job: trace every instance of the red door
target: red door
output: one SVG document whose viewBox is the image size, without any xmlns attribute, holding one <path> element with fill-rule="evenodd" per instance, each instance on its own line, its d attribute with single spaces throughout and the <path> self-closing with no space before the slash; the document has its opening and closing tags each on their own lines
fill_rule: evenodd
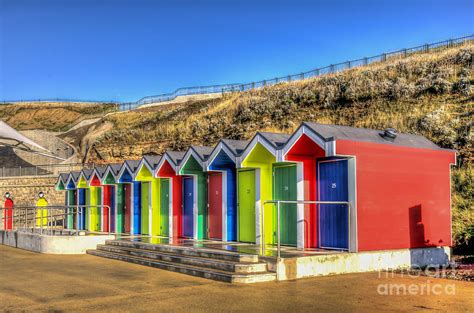
<svg viewBox="0 0 474 313">
<path fill-rule="evenodd" d="M 4 230 L 12 230 L 13 228 L 13 200 L 9 198 L 7 198 L 4 203 Z"/>
<path fill-rule="evenodd" d="M 216 173 L 209 173 L 208 195 L 209 215 L 209 238 L 222 240 L 222 174 L 219 172 Z"/>
<path fill-rule="evenodd" d="M 124 189 L 125 199 L 124 204 L 125 202 L 124 209 L 124 225 L 125 233 L 130 233 L 130 218 L 132 195 L 132 188 L 131 184 L 124 184 Z"/>
<path fill-rule="evenodd" d="M 103 188 L 103 203 L 104 207 L 102 208 L 103 218 L 103 222 L 102 229 L 105 233 L 109 231 L 109 208 L 105 207 L 106 206 L 111 206 L 110 195 L 111 197 L 111 187 L 113 186 L 108 185 L 104 185 Z"/>
</svg>

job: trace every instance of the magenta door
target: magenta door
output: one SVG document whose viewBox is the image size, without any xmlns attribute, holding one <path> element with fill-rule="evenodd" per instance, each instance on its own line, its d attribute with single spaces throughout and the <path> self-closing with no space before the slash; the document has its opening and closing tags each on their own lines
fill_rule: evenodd
<svg viewBox="0 0 474 313">
<path fill-rule="evenodd" d="M 222 240 L 222 173 L 217 172 L 215 173 L 209 173 L 208 177 L 209 181 L 208 186 L 209 222 L 209 238 Z"/>
</svg>

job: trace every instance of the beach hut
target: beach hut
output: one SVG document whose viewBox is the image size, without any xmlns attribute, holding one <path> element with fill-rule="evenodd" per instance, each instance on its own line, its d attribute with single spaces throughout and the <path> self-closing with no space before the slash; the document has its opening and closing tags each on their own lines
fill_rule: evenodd
<svg viewBox="0 0 474 313">
<path fill-rule="evenodd" d="M 241 155 L 248 143 L 248 141 L 226 139 L 221 139 L 212 152 L 206 164 L 206 168 L 208 172 L 208 203 L 209 225 L 209 239 L 218 239 L 224 241 L 237 241 L 237 197 L 236 166 L 237 158 Z"/>
<path fill-rule="evenodd" d="M 138 168 L 133 179 L 137 181 L 141 182 L 141 211 L 142 229 L 141 234 L 146 235 L 159 236 L 164 235 L 161 228 L 160 219 L 160 180 L 155 177 L 156 168 L 161 159 L 161 156 L 151 155 L 146 155 L 141 160 L 138 166 Z"/>
<path fill-rule="evenodd" d="M 135 176 L 141 160 L 128 160 L 123 163 L 117 178 L 117 183 L 123 184 L 124 193 L 125 231 L 127 233 L 135 235 L 141 234 L 141 187 L 141 183 L 132 179 Z"/>
<path fill-rule="evenodd" d="M 124 203 L 124 190 L 123 184 L 116 183 L 121 168 L 123 164 L 121 163 L 115 163 L 113 164 L 108 164 L 101 180 L 101 184 L 105 187 L 107 187 L 109 191 L 111 212 L 110 213 L 110 231 L 118 233 L 125 233 Z M 104 199 L 108 199 L 106 195 L 104 195 Z"/>
<path fill-rule="evenodd" d="M 61 173 L 58 177 L 58 179 L 55 185 L 55 190 L 60 191 L 64 191 L 65 201 L 64 199 L 65 208 L 65 212 L 64 227 L 70 229 L 74 228 L 73 219 L 73 213 L 75 208 L 68 206 L 74 206 L 76 203 L 76 194 L 75 190 L 69 190 L 66 188 L 67 184 L 67 181 L 69 177 L 70 173 Z"/>
<path fill-rule="evenodd" d="M 102 196 L 100 187 L 91 185 L 90 182 L 92 178 L 94 169 L 83 169 L 79 177 L 77 184 L 77 189 L 83 189 L 85 193 L 85 226 L 87 230 L 92 231 L 100 231 L 100 209 L 98 206 L 102 203 L 101 196 Z"/>
<path fill-rule="evenodd" d="M 282 150 L 281 160 L 301 163 L 304 168 L 303 172 L 305 189 L 304 200 L 310 200 L 347 202 L 351 205 L 333 204 L 321 204 L 312 212 L 299 212 L 300 216 L 305 219 L 301 231 L 304 235 L 305 246 L 354 251 L 380 250 L 442 246 L 451 246 L 450 191 L 450 165 L 455 164 L 455 151 L 442 149 L 424 137 L 415 135 L 401 134 L 390 128 L 384 131 L 304 122 L 295 132 Z"/>
<path fill-rule="evenodd" d="M 102 181 L 104 178 L 107 166 L 95 166 L 92 176 L 89 182 L 89 186 L 92 186 L 100 188 L 101 196 L 100 198 L 101 202 L 97 204 L 99 204 L 102 206 L 98 208 L 100 215 L 100 230 L 104 232 L 108 232 L 111 224 L 112 207 L 114 206 L 115 198 L 114 185 L 103 185 Z"/>
<path fill-rule="evenodd" d="M 159 180 L 160 188 L 160 223 L 161 235 L 173 238 L 183 237 L 182 200 L 182 176 L 178 175 L 178 168 L 185 153 L 176 151 L 166 151 L 162 157 L 156 168 L 155 175 Z"/>
<path fill-rule="evenodd" d="M 238 192 L 237 196 L 239 205 L 238 210 L 238 227 L 239 241 L 262 243 L 262 233 L 265 238 L 265 243 L 270 244 L 276 243 L 276 211 L 274 205 L 264 205 L 265 200 L 273 200 L 273 172 L 274 166 L 278 159 L 280 151 L 288 139 L 289 135 L 277 133 L 261 132 L 257 132 L 243 152 L 238 163 Z M 293 220 L 285 221 L 288 224 L 293 223 Z"/>
<path fill-rule="evenodd" d="M 183 176 L 182 180 L 183 198 L 183 236 L 196 239 L 205 239 L 209 237 L 207 232 L 208 226 L 207 201 L 207 175 L 205 171 L 206 163 L 205 163 L 212 152 L 213 147 L 201 146 L 191 146 L 186 152 L 179 166 L 179 174 Z"/>
<path fill-rule="evenodd" d="M 78 206 L 86 204 L 85 195 L 85 189 L 77 189 L 77 184 L 80 175 L 80 171 L 72 171 L 68 176 L 65 186 L 66 190 L 73 193 L 75 197 L 72 199 L 71 204 L 77 205 L 77 207 L 73 208 L 73 212 L 77 213 L 72 216 L 73 229 L 77 228 L 81 230 L 85 229 L 85 209 Z"/>
</svg>

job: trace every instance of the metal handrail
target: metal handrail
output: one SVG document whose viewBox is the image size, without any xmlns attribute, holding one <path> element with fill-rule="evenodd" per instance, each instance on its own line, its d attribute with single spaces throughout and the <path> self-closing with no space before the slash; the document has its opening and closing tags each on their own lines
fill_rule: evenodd
<svg viewBox="0 0 474 313">
<path fill-rule="evenodd" d="M 265 243 L 265 237 L 264 220 L 265 212 L 264 208 L 266 204 L 276 204 L 277 208 L 277 260 L 280 260 L 281 256 L 280 223 L 280 204 L 335 204 L 339 204 L 348 205 L 349 210 L 348 217 L 348 224 L 350 227 L 350 221 L 351 203 L 348 201 L 323 201 L 301 200 L 266 200 L 263 205 L 262 212 L 262 242 L 261 240 L 262 249 L 264 249 Z M 348 231 L 349 240 L 350 238 L 350 231 Z"/>
<path fill-rule="evenodd" d="M 30 221 L 34 221 L 33 226 L 33 230 L 36 229 L 36 222 L 38 219 L 42 221 L 45 218 L 48 220 L 46 224 L 46 231 L 48 231 L 48 224 L 49 226 L 53 221 L 56 228 L 56 219 L 52 220 L 57 216 L 62 216 L 66 217 L 70 215 L 76 215 L 76 236 L 80 235 L 79 234 L 79 225 L 78 218 L 80 214 L 79 209 L 94 208 L 104 208 L 109 210 L 109 215 L 110 217 L 111 207 L 108 205 L 81 205 L 62 205 L 40 206 L 15 206 L 12 208 L 0 208 L 1 210 L 6 211 L 6 210 L 19 211 L 19 213 L 16 217 L 19 221 L 19 224 L 21 224 L 21 212 L 24 211 L 25 221 L 25 228 L 28 228 L 28 224 Z M 51 214 L 53 210 L 67 210 L 72 208 L 76 210 L 71 213 L 67 212 L 55 215 Z M 15 215 L 12 212 L 12 216 L 6 217 L 3 213 L 2 220 L 12 219 L 12 224 L 15 219 Z M 107 232 L 110 236 L 110 234 L 120 234 L 111 232 L 111 220 L 109 217 L 108 224 L 108 228 Z M 29 219 L 28 214 L 28 210 L 33 210 L 34 217 Z M 43 232 L 43 222 L 40 223 L 40 234 L 44 233 Z M 43 210 L 47 210 L 48 212 L 45 217 L 43 214 Z M 40 210 L 40 217 L 37 216 L 37 211 Z M 50 227 L 50 233 L 52 233 L 53 224 Z"/>
</svg>

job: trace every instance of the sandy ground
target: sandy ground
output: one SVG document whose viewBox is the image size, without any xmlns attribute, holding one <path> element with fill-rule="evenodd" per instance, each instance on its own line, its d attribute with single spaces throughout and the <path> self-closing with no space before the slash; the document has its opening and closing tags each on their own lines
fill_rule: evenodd
<svg viewBox="0 0 474 313">
<path fill-rule="evenodd" d="M 474 283 L 423 277 L 411 277 L 388 273 L 369 273 L 310 278 L 294 281 L 263 283 L 251 285 L 243 285 L 222 283 L 133 264 L 86 255 L 73 256 L 57 255 L 44 255 L 7 247 L 0 245 L 0 309 L 6 311 L 149 311 L 197 311 L 220 312 L 225 311 L 268 312 L 341 311 L 389 311 L 434 310 L 467 312 L 474 311 Z M 378 290 L 382 292 L 387 284 L 425 287 L 424 294 L 408 295 L 379 295 Z M 443 290 L 440 295 L 433 295 L 433 291 Z M 430 286 L 431 294 L 427 295 L 426 286 Z"/>
</svg>

